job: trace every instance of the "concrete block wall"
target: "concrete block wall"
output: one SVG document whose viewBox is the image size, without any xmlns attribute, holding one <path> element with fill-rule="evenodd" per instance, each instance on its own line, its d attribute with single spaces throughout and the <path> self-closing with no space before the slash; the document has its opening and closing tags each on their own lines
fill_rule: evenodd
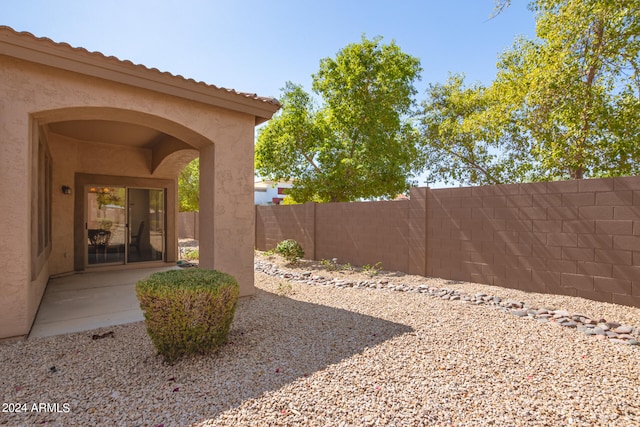
<svg viewBox="0 0 640 427">
<path fill-rule="evenodd" d="M 178 238 L 199 239 L 199 212 L 179 212 L 178 217 Z"/>
<path fill-rule="evenodd" d="M 400 271 L 408 271 L 408 255 L 409 251 L 408 232 L 408 201 L 383 201 L 379 202 L 347 203 L 318 204 L 316 208 L 316 260 L 337 258 L 339 263 L 350 263 L 355 266 L 373 265 L 381 261 L 383 268 Z"/>
<path fill-rule="evenodd" d="M 316 203 L 307 203 L 300 205 L 266 206 L 256 206 L 256 230 L 255 247 L 260 250 L 267 250 L 274 249 L 279 242 L 286 239 L 294 239 L 300 243 L 305 252 L 305 258 L 310 259 L 315 259 L 315 217 Z"/>
<path fill-rule="evenodd" d="M 256 219 L 256 247 L 262 250 L 269 249 L 285 238 L 294 238 L 302 243 L 309 258 L 318 260 L 336 258 L 342 263 L 349 262 L 354 265 L 373 264 L 380 261 L 386 269 L 456 280 L 463 280 L 531 291 L 584 297 L 590 299 L 640 307 L 640 177 L 618 178 L 441 189 L 414 188 L 409 201 L 321 204 L 290 206 L 258 207 Z"/>
<path fill-rule="evenodd" d="M 640 306 L 640 177 L 620 178 L 506 185 L 482 187 L 430 190 L 427 194 L 427 275 L 458 280 L 466 280 L 529 291 L 578 296 L 595 300 Z"/>
<path fill-rule="evenodd" d="M 407 273 L 412 274 L 426 276 L 427 272 L 427 226 L 428 222 L 427 213 L 427 196 L 430 190 L 427 188 L 412 188 L 410 192 L 410 197 L 408 209 L 408 268 Z"/>
<path fill-rule="evenodd" d="M 278 242 L 287 239 L 295 239 L 302 245 L 305 252 L 305 258 L 319 260 L 337 258 L 339 263 L 350 263 L 355 266 L 373 265 L 380 261 L 384 268 L 401 271 L 407 271 L 409 250 L 408 233 L 409 201 L 381 202 L 320 204 L 310 203 L 303 205 L 277 206 L 256 206 L 256 248 L 260 250 L 274 249 Z"/>
</svg>

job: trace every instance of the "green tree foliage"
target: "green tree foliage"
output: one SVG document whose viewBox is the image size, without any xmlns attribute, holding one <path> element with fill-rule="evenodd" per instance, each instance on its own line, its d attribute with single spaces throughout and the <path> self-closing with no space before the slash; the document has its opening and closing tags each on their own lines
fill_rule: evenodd
<svg viewBox="0 0 640 427">
<path fill-rule="evenodd" d="M 105 187 L 98 189 L 96 198 L 98 205 L 98 209 L 102 209 L 105 205 L 114 205 L 123 207 L 125 198 L 125 188 L 113 188 Z"/>
<path fill-rule="evenodd" d="M 199 158 L 197 158 L 189 163 L 181 172 L 178 179 L 178 187 L 179 209 L 180 212 L 199 211 Z"/>
<path fill-rule="evenodd" d="M 319 106 L 314 102 L 314 98 L 300 86 L 288 82 L 281 96 L 282 109 L 259 134 L 256 146 L 256 170 L 259 175 L 271 180 L 294 179 L 294 186 L 288 194 L 297 202 L 315 201 L 348 201 L 373 197 L 392 197 L 407 190 L 409 186 L 408 178 L 417 167 L 419 158 L 416 146 L 418 135 L 409 122 L 416 92 L 414 85 L 421 71 L 419 60 L 405 53 L 394 43 L 382 44 L 380 37 L 368 41 L 363 35 L 361 43 L 351 44 L 339 51 L 335 58 L 326 58 L 321 61 L 319 71 L 313 75 L 313 92 L 324 102 Z"/>
<path fill-rule="evenodd" d="M 499 60 L 496 80 L 488 87 L 464 87 L 460 79 L 430 88 L 429 98 L 424 104 L 423 132 L 427 156 L 434 158 L 434 152 L 445 144 L 438 166 L 429 169 L 433 179 L 458 179 L 466 183 L 509 182 L 626 175 L 640 173 L 640 4 L 632 1 L 617 0 L 535 0 L 529 6 L 536 14 L 536 40 L 517 39 L 511 50 L 504 53 Z M 509 5 L 504 0 L 496 5 Z"/>
<path fill-rule="evenodd" d="M 531 169 L 528 154 L 524 153 L 512 146 L 515 139 L 504 138 L 504 129 L 510 125 L 504 121 L 496 122 L 486 115 L 495 103 L 484 86 L 478 84 L 465 88 L 464 75 L 453 75 L 443 84 L 431 84 L 427 91 L 427 100 L 423 101 L 422 120 L 422 131 L 424 138 L 423 154 L 430 173 L 428 181 L 441 181 L 446 183 L 485 184 L 497 184 L 510 181 L 513 176 L 526 177 Z"/>
</svg>

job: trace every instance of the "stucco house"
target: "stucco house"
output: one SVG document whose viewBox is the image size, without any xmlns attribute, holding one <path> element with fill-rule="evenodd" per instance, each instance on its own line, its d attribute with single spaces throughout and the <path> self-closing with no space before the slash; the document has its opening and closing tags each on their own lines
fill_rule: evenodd
<svg viewBox="0 0 640 427">
<path fill-rule="evenodd" d="M 177 256 L 177 175 L 190 160 L 200 156 L 200 213 L 201 217 L 200 266 L 225 271 L 238 278 L 242 295 L 253 294 L 254 207 L 253 202 L 254 126 L 270 119 L 281 106 L 276 100 L 217 87 L 60 43 L 0 26 L 0 231 L 0 338 L 28 335 L 49 277 L 97 269 L 122 269 L 175 263 Z"/>
<path fill-rule="evenodd" d="M 255 193 L 254 202 L 257 205 L 279 205 L 284 199 L 287 193 L 287 190 L 293 187 L 293 181 L 281 181 L 277 182 L 272 180 L 265 180 L 254 183 L 254 189 Z"/>
</svg>

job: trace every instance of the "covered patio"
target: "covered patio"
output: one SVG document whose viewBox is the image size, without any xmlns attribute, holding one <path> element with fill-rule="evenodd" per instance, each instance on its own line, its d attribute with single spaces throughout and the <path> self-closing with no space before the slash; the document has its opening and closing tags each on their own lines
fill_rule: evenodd
<svg viewBox="0 0 640 427">
<path fill-rule="evenodd" d="M 161 266 L 149 268 L 102 271 L 93 271 L 54 278 L 49 280 L 36 317 L 28 337 L 42 337 L 86 331 L 105 327 L 136 322 L 144 320 L 135 292 L 135 284 L 140 280 L 155 272 L 168 270 L 176 267 Z"/>
</svg>

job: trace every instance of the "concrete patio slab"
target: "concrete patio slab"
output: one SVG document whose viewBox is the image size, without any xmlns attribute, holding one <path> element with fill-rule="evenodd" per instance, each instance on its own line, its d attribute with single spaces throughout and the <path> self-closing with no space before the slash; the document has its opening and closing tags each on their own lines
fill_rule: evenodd
<svg viewBox="0 0 640 427">
<path fill-rule="evenodd" d="M 175 269 L 175 265 L 164 265 L 159 267 L 95 272 L 87 272 L 51 279 L 47 286 L 29 337 L 42 337 L 90 330 L 103 327 L 136 322 L 144 319 L 135 292 L 135 284 L 141 279 L 154 272 Z"/>
</svg>

